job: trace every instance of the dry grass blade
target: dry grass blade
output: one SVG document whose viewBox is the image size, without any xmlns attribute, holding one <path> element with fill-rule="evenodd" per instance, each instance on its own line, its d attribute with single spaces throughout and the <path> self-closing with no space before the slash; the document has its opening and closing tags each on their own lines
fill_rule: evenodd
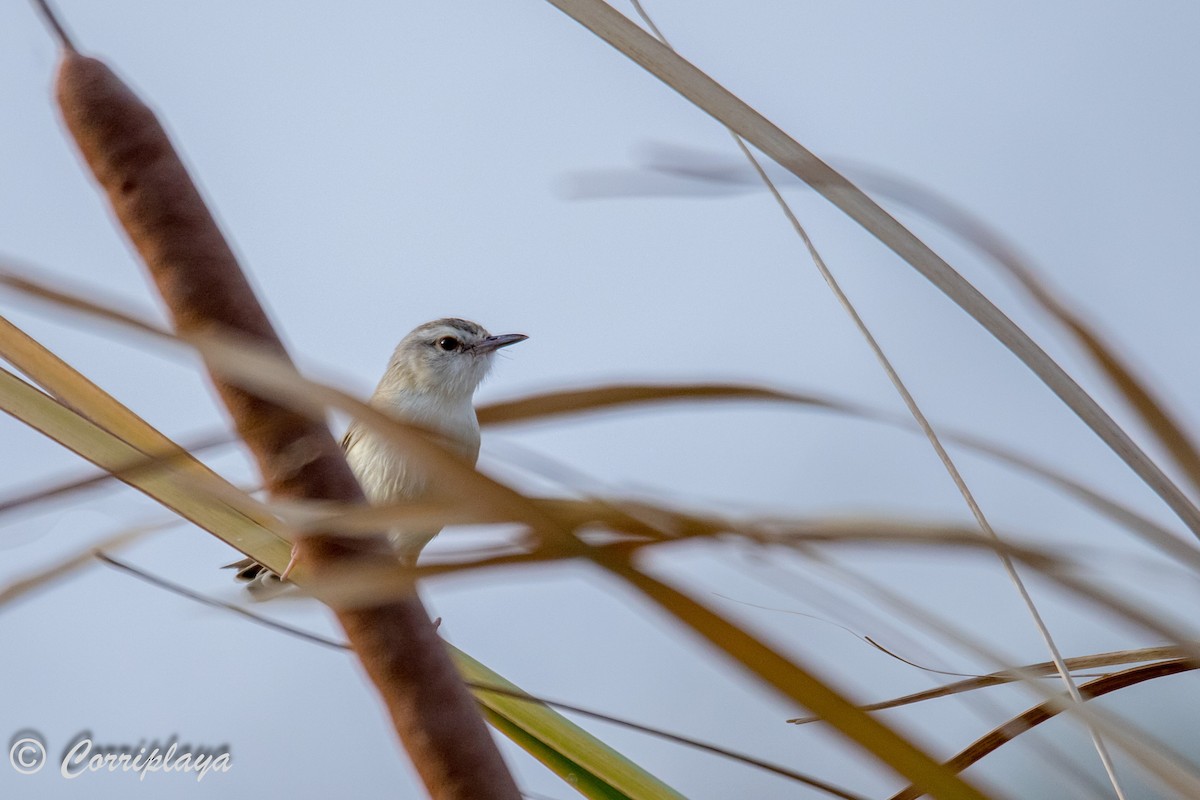
<svg viewBox="0 0 1200 800">
<path fill-rule="evenodd" d="M 960 772 L 1021 734 L 1052 718 L 1062 711 L 1061 705 L 1047 702 L 1034 707 L 996 728 L 945 763 L 947 767 Z M 1198 665 L 1193 661 L 1178 659 L 1139 666 L 1083 684 L 1079 687 L 1083 700 L 1090 700 L 1147 681 L 1196 669 Z M 889 800 L 914 800 L 925 794 L 912 786 L 892 796 Z"/>
<path fill-rule="evenodd" d="M 573 409 L 581 412 L 643 404 L 676 401 L 758 400 L 801 404 L 910 429 L 914 427 L 908 418 L 831 397 L 735 384 L 694 384 L 654 385 L 630 384 L 579 390 L 559 390 L 480 407 L 481 424 L 514 424 L 538 419 L 541 414 L 566 415 Z M 1036 463 L 1001 446 L 963 433 L 946 433 L 944 438 L 961 446 L 973 449 L 1005 462 L 1018 469 L 1042 477 L 1191 567 L 1200 571 L 1200 552 L 1155 522 L 1048 467 Z M 63 291 L 11 270 L 0 271 L 0 283 L 18 292 L 72 310 L 122 325 L 155 337 L 174 339 L 180 338 L 118 309 L 85 299 L 82 294 Z M 391 429 L 391 435 L 401 447 L 422 447 L 425 432 L 387 418 L 375 422 Z M 450 472 L 439 475 L 443 481 L 454 480 L 461 496 L 474 497 L 470 483 L 463 487 L 456 482 L 472 479 L 473 471 L 463 472 L 461 464 L 444 460 L 440 463 Z M 283 380 L 301 382 L 290 397 L 302 400 L 317 387 L 285 368 Z M 338 401 L 353 417 L 364 404 L 338 392 Z M 239 351 L 239 344 L 225 341 L 223 350 Z M 59 368 L 71 369 L 58 361 Z"/>
<path fill-rule="evenodd" d="M 105 549 L 119 549 L 146 535 L 163 530 L 178 524 L 178 520 L 173 519 L 167 522 L 130 528 L 87 547 L 66 558 L 61 559 L 51 566 L 12 582 L 0 589 L 0 609 L 29 594 L 48 585 L 93 562 L 97 551 Z"/>
<path fill-rule="evenodd" d="M 622 536 L 618 541 L 595 545 L 592 549 L 624 551 L 698 538 L 736 537 L 764 545 L 877 543 L 890 546 L 948 547 L 1004 553 L 1042 571 L 1063 570 L 1078 567 L 1073 558 L 1046 547 L 999 542 L 982 537 L 973 527 L 938 521 L 899 521 L 890 518 L 846 517 L 733 519 L 653 505 L 641 500 L 599 499 L 527 498 L 566 535 L 588 529 Z M 480 524 L 522 522 L 523 517 L 497 513 L 475 513 L 432 503 L 360 509 L 345 505 L 327 504 L 299 509 L 281 508 L 291 532 L 299 535 L 331 527 L 349 533 L 365 533 L 395 524 Z M 564 536 L 540 544 L 529 554 L 536 559 L 578 557 L 592 552 L 574 545 L 574 540 Z M 463 562 L 448 569 L 483 567 L 514 562 L 504 558 L 498 562 Z M 417 573 L 430 574 L 448 570 L 440 567 L 417 567 Z"/>
<path fill-rule="evenodd" d="M 1181 564 L 1200 572 L 1200 552 L 1190 540 L 1184 540 L 1149 517 L 1107 496 L 1058 470 L 1020 454 L 1002 445 L 960 432 L 946 434 L 946 440 L 998 460 L 1018 470 L 1040 478 L 1104 516 L 1175 559 Z"/>
<path fill-rule="evenodd" d="M 955 204 L 914 182 L 886 177 L 876 173 L 870 176 L 872 186 L 904 203 L 969 242 L 1018 282 L 1035 303 L 1068 330 L 1141 418 L 1196 489 L 1200 489 L 1200 449 L 1184 427 L 1174 417 L 1145 381 L 1138 378 L 1135 371 L 1078 312 L 1073 310 L 1041 280 L 1027 258 L 1003 236 L 984 221 Z"/>
<path fill-rule="evenodd" d="M 480 425 L 501 425 L 542 420 L 557 416 L 580 414 L 630 406 L 665 402 L 754 400 L 783 402 L 836 410 L 836 403 L 816 395 L 786 392 L 748 385 L 714 383 L 710 384 L 620 384 L 544 392 L 511 400 L 482 405 L 477 410 Z"/>
<path fill-rule="evenodd" d="M 319 406 L 320 398 L 313 399 L 326 391 L 333 394 L 333 401 L 352 414 L 374 414 L 381 431 L 388 435 L 397 435 L 388 431 L 398 430 L 403 442 L 423 439 L 419 434 L 335 390 L 305 381 L 287 369 L 280 370 L 276 361 L 254 358 L 242 359 L 237 354 L 241 353 L 237 346 L 213 347 L 207 355 L 220 361 L 223 369 L 236 373 L 243 372 L 252 375 L 255 381 L 265 381 L 275 387 L 283 401 L 296 402 L 295 398 L 303 398 L 302 402 L 318 404 L 311 411 L 318 414 L 324 408 Z M 346 592 L 346 597 L 337 596 L 346 602 L 359 602 L 380 596 L 391 597 L 410 591 L 415 574 L 390 566 L 372 571 L 369 575 L 350 571 L 344 574 L 332 570 L 327 576 L 329 591 Z M 745 531 L 745 526 L 734 525 L 727 521 L 706 519 L 676 514 L 665 509 L 652 509 L 651 512 L 674 529 L 674 536 L 701 535 L 714 535 L 723 531 L 741 530 L 751 536 L 763 538 L 764 531 Z M 203 516 L 187 516 L 202 527 L 211 531 L 245 552 L 250 549 L 239 544 L 253 544 L 262 526 L 246 525 L 244 520 L 227 520 L 221 524 L 203 521 Z M 511 519 L 526 520 L 531 516 L 542 524 L 542 530 L 550 530 L 556 534 L 567 533 L 557 519 L 519 495 L 515 495 L 517 503 L 501 510 Z M 195 490 L 193 486 L 182 488 L 168 480 L 168 487 L 176 493 L 167 497 L 144 479 L 134 484 L 174 509 L 179 502 L 197 502 L 195 497 L 187 494 L 188 490 Z M 144 327 L 148 330 L 154 329 L 138 321 L 128 322 L 124 316 L 109 309 L 95 308 L 85 300 L 67 297 L 68 304 L 120 321 Z M 139 456 L 126 449 L 119 455 L 100 456 L 100 463 L 115 471 L 121 471 L 126 465 L 138 463 Z M 932 537 L 925 535 L 909 539 L 944 543 L 958 541 L 974 547 L 995 547 L 977 537 L 961 536 L 955 538 L 953 534 Z M 811 530 L 777 532 L 775 539 L 800 536 L 812 540 L 845 538 L 846 532 L 831 535 L 829 531 Z M 579 550 L 573 547 L 570 537 L 564 540 L 556 536 L 557 542 L 548 555 L 558 558 L 581 554 Z M 1016 548 L 1006 547 L 1006 551 L 1045 571 L 1048 566 L 1043 555 L 1026 553 Z M 1120 603 L 1115 608 L 1141 624 L 1161 633 L 1167 629 L 1144 616 L 1125 609 Z M 265 557 L 269 566 L 286 564 L 287 560 L 279 551 L 283 543 L 272 535 L 270 542 L 273 554 Z M 532 560 L 544 560 L 547 552 L 507 559 L 496 559 L 493 563 L 527 563 Z M 71 445 L 60 435 L 50 435 L 89 458 L 94 458 L 78 448 L 78 441 L 85 441 L 85 449 L 92 444 L 86 442 L 87 436 L 75 436 Z M 14 378 L 13 390 L 28 390 L 27 398 L 50 400 Z M 214 486 L 213 490 L 219 498 L 223 492 L 233 492 L 233 499 L 244 499 L 244 495 L 231 487 Z M 1086 596 L 1096 599 L 1095 591 L 1068 586 L 1074 591 L 1083 591 Z M 1055 570 L 1048 570 L 1051 577 L 1062 580 Z M 478 473 L 468 469 L 466 475 L 479 478 Z M 463 466 L 455 461 L 451 466 L 463 471 Z M 153 476 L 156 481 L 165 479 L 159 475 Z M 638 531 L 643 534 L 647 531 L 643 525 Z M 878 539 L 882 536 L 877 530 L 873 535 Z M 603 504 L 605 509 L 611 509 L 611 504 Z M 1114 601 L 1109 597 L 1106 602 L 1111 605 Z M 275 379 L 281 383 L 277 387 L 274 383 Z M 188 496 L 181 498 L 179 491 Z M 174 475 L 169 470 L 166 475 Z"/>
<path fill-rule="evenodd" d="M 945 640 L 994 664 L 1000 669 L 1016 672 L 1028 689 L 1039 695 L 1053 708 L 1070 713 L 1072 717 L 1086 720 L 1140 763 L 1158 781 L 1185 797 L 1200 797 L 1200 777 L 1195 766 L 1175 757 L 1141 730 L 1135 730 L 1121 720 L 1083 703 L 1075 703 L 1064 695 L 1050 690 L 1038 676 L 1024 673 L 1012 665 L 975 629 L 959 625 L 913 602 L 905 595 L 842 564 L 837 563 L 810 549 L 805 555 L 863 594 L 942 636 Z M 1051 572 L 1046 575 L 1071 592 L 1117 611 L 1159 636 L 1174 641 L 1194 661 L 1200 661 L 1200 648 L 1189 646 L 1194 639 L 1124 603 L 1119 603 L 1105 593 L 1065 574 Z"/>
<path fill-rule="evenodd" d="M 914 693 L 896 698 L 860 706 L 863 711 L 876 711 L 894 708 L 1022 680 L 1022 676 L 1016 671 L 1005 670 L 952 683 L 937 688 Z M 1073 670 L 1079 670 L 1162 659 L 1181 659 L 1185 649 L 1175 646 L 1160 646 L 1070 658 L 1066 659 L 1067 666 Z M 1050 675 L 1056 673 L 1056 667 L 1051 661 L 1018 667 L 1019 672 L 1032 675 Z M 790 718 L 787 723 L 800 725 L 819 721 L 818 717 Z M 1184 658 L 1199 666 L 1200 662 Z"/>
<path fill-rule="evenodd" d="M 1039 278 L 1029 259 L 993 227 L 950 200 L 912 180 L 892 175 L 875 168 L 856 165 L 849 171 L 870 194 L 897 201 L 970 243 L 990 260 L 1014 278 L 1035 303 L 1067 329 L 1139 415 L 1194 487 L 1200 488 L 1200 447 L 1145 380 L 1137 378 L 1137 370 L 1118 354 L 1097 329 Z M 660 186 L 657 192 L 648 192 L 643 183 L 656 173 L 712 184 L 719 191 L 707 196 L 720 197 L 754 188 L 756 181 L 749 171 L 704 152 L 668 145 L 655 145 L 647 148 L 650 158 L 644 169 L 652 172 L 628 171 L 575 174 L 573 197 L 630 196 L 649 194 L 696 196 L 696 187 Z"/>
<path fill-rule="evenodd" d="M 252 498 L 212 473 L 197 473 L 173 454 L 152 470 L 145 468 L 146 457 L 126 442 L 101 428 L 71 409 L 4 370 L 0 369 L 0 409 L 39 431 L 242 552 L 278 572 L 285 569 L 290 559 L 291 547 L 280 522 Z M 391 597 L 411 592 L 411 574 L 396 564 L 367 586 L 381 585 L 390 587 Z M 350 575 L 342 576 L 348 598 L 361 599 L 362 594 Z M 244 513 L 244 508 L 255 510 L 254 517 Z"/>
<path fill-rule="evenodd" d="M 119 559 L 100 549 L 92 550 L 92 556 L 100 562 L 121 572 L 135 577 L 144 582 L 204 605 L 234 614 L 257 625 L 335 650 L 346 651 L 351 650 L 348 645 L 254 613 L 236 604 L 214 599 L 193 591 L 171 582 L 160 576 L 149 573 Z"/>
<path fill-rule="evenodd" d="M 999 538 L 973 493 L 921 408 L 862 316 L 842 288 L 799 219 L 741 136 L 727 127 L 738 148 L 764 184 L 805 246 L 815 267 L 866 343 L 938 457 L 984 534 L 998 542 Z M 1059 647 L 1026 585 L 1011 559 L 1002 552 L 997 552 L 1003 568 L 1019 595 L 1054 662 L 1062 680 L 1074 699 L 1079 700 L 1078 691 L 1072 676 L 1063 662 Z M 1103 741 L 1094 730 L 1090 730 L 1094 745 L 1119 800 L 1125 800 L 1112 760 Z M 674 48 L 647 13 L 639 0 L 632 0 L 634 8 L 657 38 L 673 53 Z"/>
<path fill-rule="evenodd" d="M 98 425 L 132 444 L 151 450 L 173 451 L 178 449 L 166 437 L 109 395 L 6 318 L 0 316 L 0 355 L 18 370 L 68 406 L 82 413 Z"/>
<path fill-rule="evenodd" d="M 698 602 L 658 581 L 619 558 L 604 558 L 597 562 L 642 592 L 646 597 L 681 621 L 764 683 L 784 696 L 816 713 L 828 724 L 913 783 L 936 797 L 958 800 L 981 800 L 985 796 L 903 737 L 862 711 L 827 684 L 740 628 Z"/>
<path fill-rule="evenodd" d="M 338 579 L 339 590 L 382 593 L 389 596 L 411 584 L 413 576 L 423 578 L 472 570 L 520 566 L 606 554 L 628 555 L 636 550 L 701 538 L 736 537 L 761 545 L 797 546 L 875 543 L 888 546 L 947 548 L 1004 553 L 1054 579 L 1077 566 L 1070 558 L 1045 548 L 998 542 L 980 536 L 975 529 L 956 524 L 903 522 L 885 519 L 731 520 L 657 507 L 638 502 L 542 499 L 532 501 L 556 519 L 564 536 L 538 543 L 533 549 L 477 556 L 470 551 L 445 561 L 427 560 L 399 578 L 392 573 L 345 575 Z M 381 507 L 379 513 L 330 510 L 331 516 L 316 525 L 346 525 L 346 530 L 371 529 L 385 519 L 444 522 L 521 522 L 501 516 L 469 517 L 438 513 L 429 508 L 419 508 L 411 518 L 399 507 Z M 569 535 L 586 529 L 620 535 L 619 539 L 583 547 Z M 1071 584 L 1070 589 L 1121 613 L 1123 606 L 1110 599 L 1097 599 L 1084 588 Z M 1146 619 L 1130 612 L 1135 622 Z M 1154 629 L 1157 634 L 1169 636 L 1164 630 Z"/>
<path fill-rule="evenodd" d="M 1105 611 L 1111 611 L 1157 638 L 1171 642 L 1189 658 L 1200 661 L 1200 645 L 1194 632 L 1132 602 L 1123 600 L 1104 587 L 1077 577 L 1078 570 L 1064 557 L 1003 543 L 1004 552 L 1017 561 L 1038 570 L 1043 576 L 1071 594 Z M 860 576 L 841 566 L 832 565 L 819 551 L 809 546 L 812 542 L 847 540 L 842 535 L 817 532 L 788 531 L 767 540 L 759 534 L 759 540 L 790 546 L 808 558 L 821 563 L 857 585 L 865 587 L 889 606 L 904 609 L 905 613 L 929 627 L 942 632 L 948 638 L 997 664 L 1002 670 L 1011 670 L 1027 681 L 1038 676 L 1021 673 L 1019 668 L 1011 666 L 988 647 L 973 639 L 965 629 L 951 626 L 909 603 L 904 597 Z M 923 535 L 918 532 L 892 542 L 930 546 L 941 540 L 941 544 L 972 545 L 971 538 L 943 534 Z M 999 545 L 975 535 L 974 546 L 992 549 Z M 861 542 L 870 540 L 870 532 L 866 531 L 858 537 Z"/>
<path fill-rule="evenodd" d="M 584 389 L 568 389 L 545 392 L 479 407 L 481 425 L 502 425 L 536 421 L 549 416 L 557 417 L 671 402 L 767 401 L 793 404 L 830 411 L 909 430 L 916 427 L 910 418 L 829 396 L 800 392 L 792 392 L 741 384 L 622 384 Z M 1200 572 L 1200 550 L 1151 519 L 1050 467 L 1039 463 L 1000 444 L 961 432 L 942 431 L 941 438 L 960 447 L 978 452 L 1046 481 L 1180 561 Z"/>
<path fill-rule="evenodd" d="M 1081 387 L 1022 330 L 948 264 L 858 188 L 729 91 L 601 0 L 548 0 L 552 3 L 801 179 L 880 240 L 948 296 L 1008 348 L 1064 402 L 1153 489 L 1199 539 L 1200 535 L 1200 510 Z"/>
</svg>

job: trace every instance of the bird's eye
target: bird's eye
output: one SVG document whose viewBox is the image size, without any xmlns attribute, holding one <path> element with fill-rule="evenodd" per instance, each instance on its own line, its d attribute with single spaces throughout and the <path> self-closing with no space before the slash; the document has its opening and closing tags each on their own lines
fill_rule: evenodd
<svg viewBox="0 0 1200 800">
<path fill-rule="evenodd" d="M 437 342 L 437 346 L 444 351 L 448 352 L 457 350 L 460 348 L 461 344 L 458 339 L 448 336 L 440 338 Z"/>
</svg>

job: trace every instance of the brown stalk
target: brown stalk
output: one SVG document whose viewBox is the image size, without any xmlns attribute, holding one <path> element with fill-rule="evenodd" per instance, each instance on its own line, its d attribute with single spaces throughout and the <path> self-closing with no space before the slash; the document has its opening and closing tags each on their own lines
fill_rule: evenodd
<svg viewBox="0 0 1200 800">
<path fill-rule="evenodd" d="M 230 333 L 287 358 L 285 351 L 229 247 L 155 115 L 100 61 L 79 55 L 70 46 L 64 50 L 57 81 L 57 96 L 66 124 L 124 228 L 149 269 L 179 331 L 186 334 Z M 519 797 L 518 792 L 474 704 L 438 636 L 420 599 L 415 594 L 373 607 L 333 608 L 351 645 L 384 700 L 402 742 L 432 797 L 438 798 Z M 364 503 L 362 492 L 325 424 L 242 390 L 210 369 L 210 374 L 240 434 L 254 454 L 267 486 L 274 497 Z M 303 539 L 298 545 L 297 584 L 316 583 L 324 572 L 377 564 L 388 557 L 358 542 L 327 535 Z"/>
<path fill-rule="evenodd" d="M 1004 670 L 959 681 L 939 687 L 888 700 L 860 706 L 860 710 L 869 711 L 886 710 L 929 700 L 1023 680 L 1023 675 L 1054 675 L 1056 667 L 1051 661 L 1021 666 L 1018 670 Z M 1133 662 L 1169 659 L 1191 663 L 1193 668 L 1200 668 L 1200 662 L 1186 658 L 1183 654 L 1185 649 L 1171 645 L 1097 654 L 1066 659 L 1065 663 L 1072 670 L 1091 669 Z M 790 724 L 800 725 L 821 721 L 816 717 L 804 717 L 786 720 Z"/>
<path fill-rule="evenodd" d="M 961 772 L 1013 739 L 1062 712 L 1064 708 L 1059 701 L 1049 701 L 1033 707 L 989 732 L 944 764 L 956 772 Z M 1084 702 L 1140 683 L 1189 671 L 1197 667 L 1196 663 L 1187 659 L 1173 659 L 1135 667 L 1082 684 L 1079 689 Z M 912 785 L 892 796 L 889 800 L 916 800 L 926 794 Z"/>
</svg>

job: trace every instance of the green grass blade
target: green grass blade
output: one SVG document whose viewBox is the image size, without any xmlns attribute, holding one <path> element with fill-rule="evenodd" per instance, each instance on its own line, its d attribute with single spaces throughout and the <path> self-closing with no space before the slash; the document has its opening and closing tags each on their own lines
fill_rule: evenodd
<svg viewBox="0 0 1200 800">
<path fill-rule="evenodd" d="M 683 798 L 680 794 L 557 712 L 542 703 L 478 688 L 478 686 L 494 686 L 508 692 L 522 692 L 519 688 L 461 651 L 451 647 L 451 655 L 464 678 L 476 687 L 471 690 L 486 710 L 490 722 L 588 798 Z"/>
</svg>

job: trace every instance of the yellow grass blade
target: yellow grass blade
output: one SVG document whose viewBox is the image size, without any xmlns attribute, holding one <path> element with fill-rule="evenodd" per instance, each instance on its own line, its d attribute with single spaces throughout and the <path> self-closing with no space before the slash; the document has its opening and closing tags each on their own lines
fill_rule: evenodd
<svg viewBox="0 0 1200 800">
<path fill-rule="evenodd" d="M 100 467 L 124 475 L 124 481 L 241 551 L 252 555 L 273 569 L 285 569 L 290 557 L 290 545 L 271 528 L 268 518 L 253 519 L 230 503 L 240 501 L 246 495 L 215 476 L 210 480 L 172 460 L 153 471 L 130 469 L 145 461 L 142 452 L 5 370 L 0 370 L 0 409 L 37 430 Z"/>
<path fill-rule="evenodd" d="M 231 485 L 182 448 L 147 423 L 8 320 L 0 315 L 0 355 L 45 389 L 65 405 L 78 411 L 96 426 L 140 451 L 145 457 L 141 459 L 128 459 L 118 470 L 109 465 L 101 465 L 111 473 L 149 469 L 157 462 L 170 462 L 175 470 L 192 477 L 197 486 L 220 494 L 224 502 L 263 525 L 271 524 L 271 516 L 260 503 Z"/>
</svg>

